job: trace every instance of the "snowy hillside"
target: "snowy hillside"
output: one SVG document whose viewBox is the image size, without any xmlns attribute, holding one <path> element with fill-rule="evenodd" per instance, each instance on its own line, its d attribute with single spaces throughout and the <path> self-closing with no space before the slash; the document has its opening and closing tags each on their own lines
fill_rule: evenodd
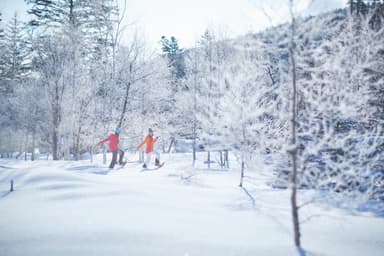
<svg viewBox="0 0 384 256">
<path fill-rule="evenodd" d="M 264 172 L 265 166 L 260 166 L 260 171 L 250 173 L 244 184 L 254 201 L 237 185 L 239 176 L 237 169 L 207 169 L 202 160 L 206 155 L 199 155 L 198 168 L 194 169 L 189 165 L 191 156 L 187 154 L 164 155 L 165 167 L 155 171 L 141 171 L 140 163 L 130 162 L 124 168 L 111 171 L 101 164 L 101 157 L 96 158 L 93 164 L 88 161 L 75 162 L 65 161 L 54 162 L 41 160 L 33 162 L 24 162 L 9 160 L 0 160 L 0 256 L 23 255 L 179 255 L 184 256 L 221 255 L 258 255 L 281 256 L 298 254 L 292 242 L 289 197 L 289 190 L 273 190 L 267 184 L 270 179 L 269 172 Z M 302 209 L 303 228 L 303 240 L 307 254 L 316 256 L 361 255 L 380 256 L 384 250 L 384 220 L 369 212 L 354 212 L 326 206 L 317 200 Z M 10 179 L 15 180 L 15 192 L 8 192 Z M 302 191 L 303 199 L 312 197 L 313 191 Z"/>
</svg>

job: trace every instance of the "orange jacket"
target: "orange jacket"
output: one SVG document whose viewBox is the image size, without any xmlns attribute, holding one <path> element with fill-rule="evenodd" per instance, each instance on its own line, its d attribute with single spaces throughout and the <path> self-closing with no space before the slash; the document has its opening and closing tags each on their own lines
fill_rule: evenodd
<svg viewBox="0 0 384 256">
<path fill-rule="evenodd" d="M 145 143 L 146 145 L 146 151 L 144 152 L 149 153 L 153 152 L 154 148 L 154 144 L 157 142 L 158 138 L 153 138 L 153 136 L 147 135 L 143 141 L 137 146 L 137 149 L 141 148 Z"/>
</svg>

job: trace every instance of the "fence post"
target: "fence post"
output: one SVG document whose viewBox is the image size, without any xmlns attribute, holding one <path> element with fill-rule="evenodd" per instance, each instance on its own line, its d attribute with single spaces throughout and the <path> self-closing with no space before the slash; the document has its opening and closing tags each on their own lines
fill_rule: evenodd
<svg viewBox="0 0 384 256">
<path fill-rule="evenodd" d="M 219 151 L 220 155 L 220 167 L 223 168 L 224 166 L 223 158 L 223 154 L 222 150 Z"/>
<path fill-rule="evenodd" d="M 229 163 L 228 150 L 225 150 L 225 157 L 226 167 L 229 168 Z"/>
<path fill-rule="evenodd" d="M 14 183 L 13 178 L 10 182 L 11 188 L 10 187 L 10 192 L 14 191 Z"/>
<path fill-rule="evenodd" d="M 208 151 L 208 168 L 210 168 L 210 151 Z"/>
</svg>

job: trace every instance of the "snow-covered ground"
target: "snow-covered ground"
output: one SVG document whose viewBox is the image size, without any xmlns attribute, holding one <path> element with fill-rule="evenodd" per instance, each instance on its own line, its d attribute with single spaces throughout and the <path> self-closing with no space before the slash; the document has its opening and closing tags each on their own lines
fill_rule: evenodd
<svg viewBox="0 0 384 256">
<path fill-rule="evenodd" d="M 216 168 L 208 169 L 200 162 L 196 169 L 191 168 L 191 156 L 187 154 L 172 154 L 163 156 L 166 163 L 164 167 L 155 171 L 142 171 L 140 163 L 131 161 L 122 169 L 110 171 L 101 162 L 101 156 L 95 158 L 93 164 L 88 161 L 73 162 L 67 161 L 43 161 L 28 162 L 12 160 L 0 160 L 0 256 L 27 255 L 66 255 L 178 255 L 182 256 L 205 255 L 267 255 L 297 255 L 293 243 L 288 190 L 271 189 L 267 184 L 270 177 L 261 170 L 252 172 L 245 182 L 246 191 L 239 187 L 239 169 L 221 170 Z M 337 208 L 327 207 L 325 203 L 314 202 L 304 207 L 300 212 L 302 220 L 309 219 L 302 224 L 302 244 L 308 255 L 329 256 L 338 255 L 359 256 L 364 255 L 375 256 L 384 255 L 384 219 L 369 212 L 353 212 Z M 313 197 L 313 191 L 300 191 L 301 202 Z M 11 179 L 15 181 L 15 192 L 8 193 Z M 253 196 L 254 200 L 247 193 Z"/>
</svg>

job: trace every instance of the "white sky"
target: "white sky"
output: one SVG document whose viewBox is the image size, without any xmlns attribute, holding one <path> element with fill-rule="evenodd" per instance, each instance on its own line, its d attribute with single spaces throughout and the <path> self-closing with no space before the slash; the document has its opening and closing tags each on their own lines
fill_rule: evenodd
<svg viewBox="0 0 384 256">
<path fill-rule="evenodd" d="M 168 37 L 173 36 L 177 38 L 181 47 L 192 47 L 208 27 L 232 37 L 250 32 L 258 31 L 271 25 L 284 22 L 288 20 L 288 4 L 289 0 L 127 0 L 127 10 L 125 16 L 125 23 L 133 23 L 134 25 L 128 27 L 127 31 L 136 31 L 150 43 L 154 47 L 159 47 L 158 42 L 163 34 Z M 296 9 L 301 15 L 316 14 L 325 11 L 346 6 L 348 0 L 295 0 Z M 25 18 L 25 14 L 27 7 L 24 0 L 0 0 L 0 10 L 3 14 L 3 19 L 7 20 L 17 11 L 18 15 Z M 118 0 L 122 9 L 125 0 Z"/>
</svg>

